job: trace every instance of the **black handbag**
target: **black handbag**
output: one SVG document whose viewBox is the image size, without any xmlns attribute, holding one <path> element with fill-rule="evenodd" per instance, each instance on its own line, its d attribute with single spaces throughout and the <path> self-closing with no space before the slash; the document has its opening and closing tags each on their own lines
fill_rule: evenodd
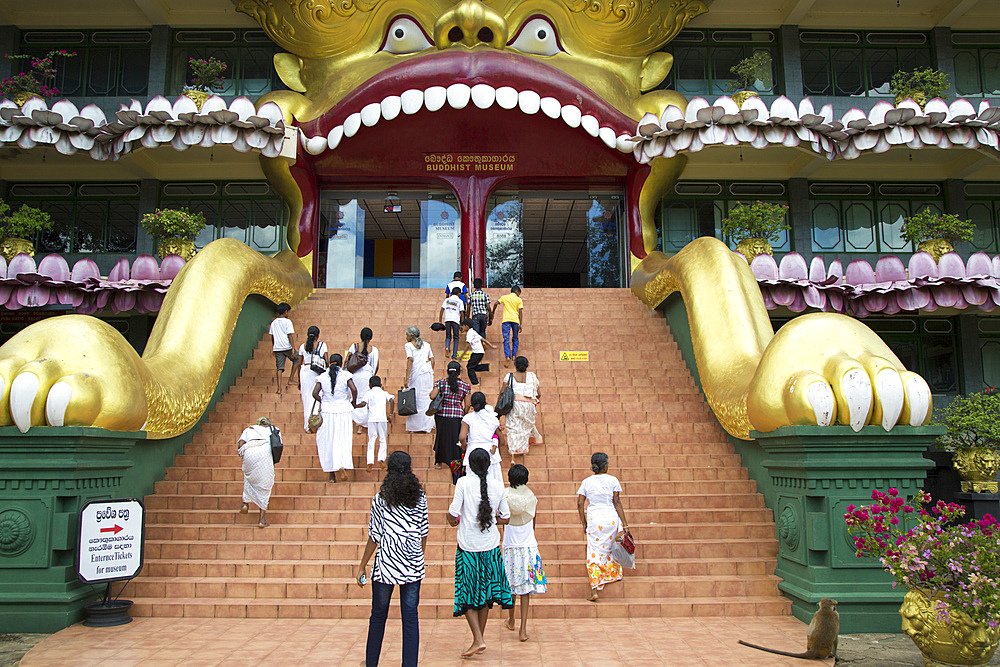
<svg viewBox="0 0 1000 667">
<path fill-rule="evenodd" d="M 416 395 L 415 388 L 400 389 L 397 394 L 397 414 L 401 416 L 408 416 L 417 414 L 416 403 Z"/>
<path fill-rule="evenodd" d="M 272 426 L 270 428 L 270 443 L 273 463 L 276 464 L 280 461 L 283 450 L 283 445 L 280 432 L 276 427 Z"/>
<path fill-rule="evenodd" d="M 438 394 L 431 401 L 425 413 L 428 416 L 434 416 L 440 409 L 443 403 L 444 396 L 443 394 L 443 390 L 439 389 Z"/>
<path fill-rule="evenodd" d="M 495 411 L 498 416 L 504 416 L 511 412 L 514 404 L 513 375 L 509 373 L 507 387 L 500 393 L 495 407 Z"/>
</svg>

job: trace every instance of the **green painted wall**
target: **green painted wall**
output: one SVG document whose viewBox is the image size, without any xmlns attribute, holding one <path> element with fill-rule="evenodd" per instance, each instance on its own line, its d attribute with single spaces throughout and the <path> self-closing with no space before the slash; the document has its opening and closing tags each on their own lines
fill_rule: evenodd
<svg viewBox="0 0 1000 667">
<path fill-rule="evenodd" d="M 34 427 L 25 435 L 13 427 L 0 428 L 0 572 L 0 632 L 54 632 L 82 619 L 82 607 L 96 599 L 104 587 L 83 584 L 76 578 L 75 561 L 78 512 L 90 500 L 120 497 L 142 497 L 152 493 L 154 483 L 164 478 L 165 471 L 192 438 L 218 399 L 229 389 L 241 373 L 273 317 L 275 304 L 259 296 L 248 297 L 237 321 L 224 367 L 206 415 L 190 432 L 166 440 L 146 440 L 144 433 L 121 433 L 92 428 Z M 118 583 L 113 586 L 115 594 L 123 584 Z"/>
</svg>

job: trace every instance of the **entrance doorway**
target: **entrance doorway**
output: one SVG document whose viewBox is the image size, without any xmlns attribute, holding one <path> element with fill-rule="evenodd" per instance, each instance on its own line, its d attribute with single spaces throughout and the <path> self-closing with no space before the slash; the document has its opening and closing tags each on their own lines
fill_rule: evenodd
<svg viewBox="0 0 1000 667">
<path fill-rule="evenodd" d="M 487 207 L 486 243 L 486 262 L 487 284 L 493 287 L 508 287 L 516 283 L 531 287 L 619 287 L 624 284 L 625 238 L 623 197 L 621 193 L 554 192 L 498 192 L 490 200 Z"/>
<path fill-rule="evenodd" d="M 457 201 L 451 193 L 420 191 L 387 191 L 324 192 L 321 197 L 319 254 L 317 272 L 317 285 L 328 287 L 410 288 L 444 286 L 459 267 L 460 215 Z"/>
</svg>

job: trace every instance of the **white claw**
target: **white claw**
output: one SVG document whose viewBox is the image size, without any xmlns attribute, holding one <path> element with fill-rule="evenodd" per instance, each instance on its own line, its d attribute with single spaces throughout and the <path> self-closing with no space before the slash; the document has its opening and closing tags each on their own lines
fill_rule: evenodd
<svg viewBox="0 0 1000 667">
<path fill-rule="evenodd" d="M 835 413 L 835 398 L 832 390 L 829 385 L 823 382 L 814 382 L 806 388 L 806 397 L 814 411 L 817 425 L 825 427 L 832 424 Z"/>
<path fill-rule="evenodd" d="M 864 370 L 856 368 L 846 372 L 843 378 L 842 386 L 849 413 L 850 425 L 855 432 L 859 432 L 866 422 L 872 405 L 872 388 L 870 379 Z"/>
<path fill-rule="evenodd" d="M 16 376 L 11 385 L 9 402 L 12 419 L 22 433 L 27 432 L 31 425 L 31 410 L 39 388 L 40 380 L 33 372 L 22 372 Z"/>
<path fill-rule="evenodd" d="M 64 426 L 65 413 L 73 394 L 72 388 L 67 382 L 59 381 L 54 384 L 49 391 L 46 401 L 46 415 L 47 421 L 50 426 Z"/>
<path fill-rule="evenodd" d="M 931 393 L 928 385 L 920 376 L 910 376 L 906 382 L 905 389 L 910 409 L 909 426 L 919 426 L 923 424 L 931 405 Z"/>
<path fill-rule="evenodd" d="M 882 408 L 882 427 L 889 432 L 896 424 L 902 411 L 904 395 L 903 384 L 898 372 L 892 369 L 884 369 L 877 373 L 875 380 L 876 393 Z"/>
</svg>

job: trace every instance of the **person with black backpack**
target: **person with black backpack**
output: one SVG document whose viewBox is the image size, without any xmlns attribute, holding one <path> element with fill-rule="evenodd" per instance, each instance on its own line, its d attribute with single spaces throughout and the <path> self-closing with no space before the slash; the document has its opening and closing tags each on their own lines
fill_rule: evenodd
<svg viewBox="0 0 1000 667">
<path fill-rule="evenodd" d="M 272 436 L 276 431 L 268 417 L 260 417 L 255 424 L 244 429 L 237 443 L 239 454 L 242 460 L 242 468 L 244 475 L 244 483 L 240 513 L 245 515 L 249 510 L 249 503 L 253 503 L 260 509 L 258 527 L 267 527 L 266 512 L 275 478 Z M 280 459 L 280 448 L 276 456 Z M 280 433 L 277 438 L 280 447 Z"/>
</svg>

